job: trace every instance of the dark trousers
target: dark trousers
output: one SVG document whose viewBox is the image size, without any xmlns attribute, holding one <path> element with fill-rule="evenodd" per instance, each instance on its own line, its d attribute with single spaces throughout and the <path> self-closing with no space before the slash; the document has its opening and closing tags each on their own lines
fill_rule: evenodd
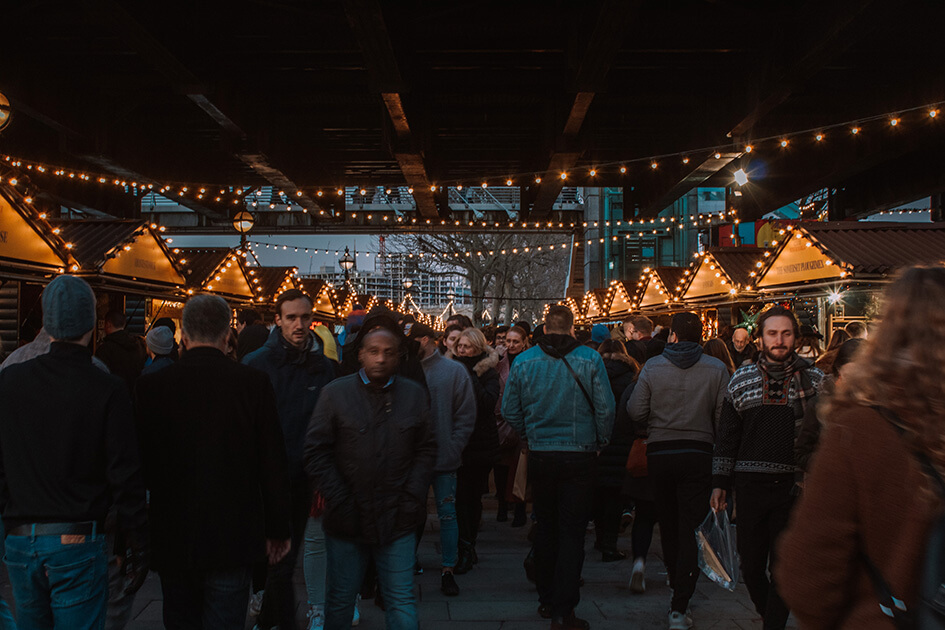
<svg viewBox="0 0 945 630">
<path fill-rule="evenodd" d="M 295 478 L 290 482 L 291 500 L 291 550 L 279 563 L 268 567 L 262 606 L 257 623 L 262 628 L 269 628 L 277 626 L 284 628 L 293 628 L 295 623 L 296 600 L 292 579 L 301 550 L 304 532 L 311 509 L 313 497 L 308 481 L 304 478 Z"/>
<path fill-rule="evenodd" d="M 694 532 L 708 514 L 711 489 L 712 455 L 708 453 L 695 452 L 652 454 L 648 455 L 648 471 L 654 489 L 664 557 L 673 590 L 671 610 L 675 612 L 685 612 L 694 593 L 699 574 L 697 545 Z"/>
<path fill-rule="evenodd" d="M 508 503 L 507 497 L 509 481 L 510 466 L 498 464 L 493 467 L 493 474 L 496 491 L 496 498 L 499 504 L 500 510 L 503 505 Z"/>
<path fill-rule="evenodd" d="M 758 613 L 763 616 L 765 630 L 783 630 L 787 621 L 790 611 L 778 593 L 774 579 L 774 572 L 777 559 L 775 553 L 777 539 L 788 524 L 795 498 L 793 492 L 795 483 L 792 475 L 739 474 L 735 478 L 735 488 L 737 500 L 737 542 L 744 579 L 750 595 Z"/>
<path fill-rule="evenodd" d="M 620 489 L 615 487 L 602 487 L 598 486 L 595 490 L 594 503 L 594 514 L 595 532 L 597 545 L 601 551 L 616 551 L 621 517 L 624 503 L 623 498 L 620 494 Z"/>
<path fill-rule="evenodd" d="M 536 584 L 541 604 L 551 606 L 552 616 L 559 617 L 566 615 L 576 607 L 580 599 L 579 584 L 584 558 L 584 544 L 587 524 L 592 515 L 597 459 L 594 453 L 546 452 L 533 452 L 529 454 L 528 475 L 532 485 L 534 506 L 537 519 L 535 551 Z"/>
<path fill-rule="evenodd" d="M 239 569 L 221 570 L 201 572 L 195 571 L 179 572 L 161 572 L 160 576 L 163 595 L 163 621 L 167 630 L 240 630 L 244 629 L 252 574 L 251 566 Z"/>
<path fill-rule="evenodd" d="M 646 559 L 652 541 L 654 529 L 658 519 L 655 501 L 635 500 L 635 514 L 631 532 L 631 540 L 633 559 Z"/>
<path fill-rule="evenodd" d="M 459 533 L 459 546 L 474 547 L 478 536 L 479 526 L 483 510 L 482 497 L 488 490 L 488 478 L 490 470 L 490 466 L 462 465 L 457 472 L 456 499 L 456 515 Z"/>
</svg>

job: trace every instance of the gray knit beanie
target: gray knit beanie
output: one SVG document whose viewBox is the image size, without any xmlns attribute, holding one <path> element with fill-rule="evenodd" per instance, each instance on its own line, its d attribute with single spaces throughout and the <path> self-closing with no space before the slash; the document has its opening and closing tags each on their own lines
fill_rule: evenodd
<svg viewBox="0 0 945 630">
<path fill-rule="evenodd" d="M 168 327 L 164 326 L 159 326 L 151 329 L 146 336 L 146 343 L 148 348 L 156 355 L 168 355 L 173 351 L 174 343 L 174 335 Z"/>
<path fill-rule="evenodd" d="M 85 280 L 71 275 L 61 275 L 54 279 L 45 289 L 42 295 L 43 325 L 48 334 L 55 340 L 68 340 L 78 338 L 94 329 L 96 321 L 96 302 L 93 290 Z"/>
</svg>

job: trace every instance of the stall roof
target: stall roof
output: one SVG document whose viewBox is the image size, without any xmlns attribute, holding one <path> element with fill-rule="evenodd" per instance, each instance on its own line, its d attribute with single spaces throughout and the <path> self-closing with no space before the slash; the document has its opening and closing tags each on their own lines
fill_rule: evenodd
<svg viewBox="0 0 945 630">
<path fill-rule="evenodd" d="M 254 292 L 251 287 L 241 258 L 235 250 L 230 248 L 181 248 L 173 250 L 178 254 L 180 263 L 185 267 L 188 285 L 193 289 L 202 289 L 216 293 L 221 293 L 240 298 L 254 300 Z"/>
<path fill-rule="evenodd" d="M 945 223 L 916 224 L 835 222 L 823 223 L 801 223 L 795 228 L 786 230 L 784 241 L 775 253 L 766 260 L 762 258 L 755 262 L 758 272 L 757 288 L 762 289 L 855 277 L 859 275 L 870 277 L 887 275 L 899 268 L 921 264 L 942 264 L 945 259 Z"/>
<path fill-rule="evenodd" d="M 757 260 L 765 258 L 765 249 L 754 247 L 711 248 L 701 255 L 699 260 L 682 281 L 680 298 L 684 300 L 705 300 L 723 296 L 728 298 L 733 290 L 737 291 L 749 289 L 754 285 Z"/>
<path fill-rule="evenodd" d="M 58 235 L 67 245 L 71 254 L 82 270 L 97 270 L 103 266 L 111 254 L 132 241 L 139 231 L 145 228 L 145 222 L 138 220 L 74 220 L 50 221 L 50 225 L 59 230 Z"/>
<path fill-rule="evenodd" d="M 247 269 L 248 274 L 258 293 L 266 300 L 274 300 L 284 290 L 301 286 L 296 276 L 297 267 L 275 266 L 277 267 L 251 267 Z"/>
<path fill-rule="evenodd" d="M 0 258 L 31 267 L 40 267 L 47 271 L 51 268 L 62 268 L 68 260 L 59 238 L 52 234 L 49 225 L 36 217 L 33 210 L 23 203 L 21 195 L 12 189 L 0 188 Z"/>
<path fill-rule="evenodd" d="M 641 275 L 634 300 L 640 308 L 658 306 L 677 301 L 680 285 L 689 268 L 681 267 L 663 266 L 647 270 Z"/>
<path fill-rule="evenodd" d="M 339 310 L 336 304 L 338 304 L 338 297 L 332 285 L 324 280 L 318 279 L 305 278 L 299 281 L 304 292 L 311 296 L 314 302 L 314 309 L 316 316 L 324 317 L 330 319 L 339 319 Z"/>
</svg>

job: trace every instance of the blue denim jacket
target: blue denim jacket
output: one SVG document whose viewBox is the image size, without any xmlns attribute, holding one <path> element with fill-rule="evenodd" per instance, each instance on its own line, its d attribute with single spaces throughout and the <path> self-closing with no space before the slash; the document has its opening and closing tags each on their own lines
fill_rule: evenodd
<svg viewBox="0 0 945 630">
<path fill-rule="evenodd" d="M 581 390 L 562 360 L 548 355 L 540 347 L 534 347 L 519 355 L 511 369 L 502 399 L 502 416 L 519 435 L 525 436 L 531 451 L 589 452 L 598 450 L 609 442 L 613 427 L 615 404 L 603 360 L 598 353 L 585 346 L 579 346 L 566 355 L 566 359 L 580 380 L 594 404 L 593 412 Z"/>
</svg>

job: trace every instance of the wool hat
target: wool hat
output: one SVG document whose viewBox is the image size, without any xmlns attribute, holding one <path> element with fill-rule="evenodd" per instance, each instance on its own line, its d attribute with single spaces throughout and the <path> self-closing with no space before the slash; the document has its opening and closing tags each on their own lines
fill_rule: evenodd
<svg viewBox="0 0 945 630">
<path fill-rule="evenodd" d="M 42 293 L 43 327 L 54 340 L 66 340 L 78 338 L 94 329 L 96 321 L 96 302 L 94 292 L 86 281 L 75 276 L 61 275 L 54 279 Z"/>
<path fill-rule="evenodd" d="M 149 350 L 156 355 L 168 355 L 173 351 L 174 343 L 174 334 L 167 326 L 158 326 L 153 328 L 146 334 L 146 344 Z"/>
<path fill-rule="evenodd" d="M 596 343 L 601 343 L 611 337 L 610 332 L 606 325 L 598 323 L 592 327 L 591 336 L 591 340 Z"/>
</svg>

